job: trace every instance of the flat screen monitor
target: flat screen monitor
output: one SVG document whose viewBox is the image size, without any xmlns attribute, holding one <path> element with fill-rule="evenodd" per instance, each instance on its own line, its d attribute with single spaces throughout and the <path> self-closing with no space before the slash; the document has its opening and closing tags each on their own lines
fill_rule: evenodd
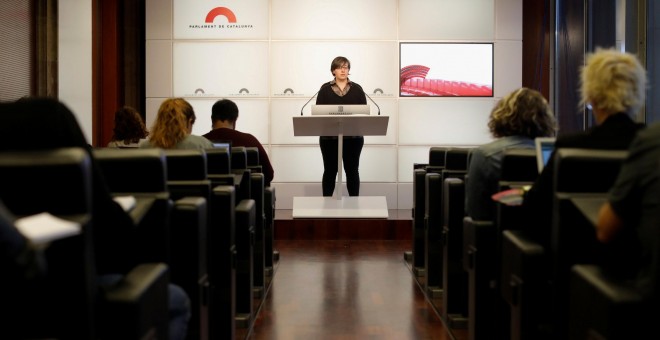
<svg viewBox="0 0 660 340">
<path fill-rule="evenodd" d="M 312 105 L 311 112 L 312 115 L 351 115 L 355 114 L 370 115 L 370 106 L 366 104 L 339 105 L 338 105 Z"/>
<path fill-rule="evenodd" d="M 400 47 L 400 97 L 493 97 L 493 43 L 455 43 L 433 42 L 401 42 Z"/>
</svg>

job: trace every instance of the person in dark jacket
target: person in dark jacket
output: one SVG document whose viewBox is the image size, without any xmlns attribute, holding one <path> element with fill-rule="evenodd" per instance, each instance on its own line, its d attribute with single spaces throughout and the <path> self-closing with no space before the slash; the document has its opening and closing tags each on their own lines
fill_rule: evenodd
<svg viewBox="0 0 660 340">
<path fill-rule="evenodd" d="M 645 71 L 635 56 L 609 49 L 599 49 L 595 53 L 587 55 L 586 64 L 581 71 L 581 103 L 592 109 L 596 124 L 594 127 L 585 131 L 571 134 L 559 134 L 555 144 L 555 151 L 562 148 L 577 148 L 611 150 L 627 150 L 637 133 L 644 126 L 632 120 L 644 104 L 647 80 Z M 527 216 L 533 216 L 534 223 L 528 223 L 529 229 L 542 243 L 548 245 L 550 241 L 554 168 L 554 152 L 537 180 L 524 198 L 523 207 Z"/>
</svg>

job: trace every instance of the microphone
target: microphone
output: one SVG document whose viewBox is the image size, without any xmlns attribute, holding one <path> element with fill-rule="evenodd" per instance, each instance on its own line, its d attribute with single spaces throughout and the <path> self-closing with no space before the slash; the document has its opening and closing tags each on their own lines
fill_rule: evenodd
<svg viewBox="0 0 660 340">
<path fill-rule="evenodd" d="M 323 84 L 319 90 L 311 97 L 310 98 L 301 108 L 300 115 L 303 116 L 303 111 L 304 107 L 306 107 L 313 98 L 317 96 L 320 92 L 324 88 L 330 84 L 329 82 L 324 84 Z"/>
<path fill-rule="evenodd" d="M 366 97 L 374 103 L 378 110 L 378 115 L 380 115 L 380 109 L 378 105 L 364 90 L 361 85 L 360 85 L 356 83 L 351 83 L 358 86 L 363 90 L 363 91 Z"/>
</svg>

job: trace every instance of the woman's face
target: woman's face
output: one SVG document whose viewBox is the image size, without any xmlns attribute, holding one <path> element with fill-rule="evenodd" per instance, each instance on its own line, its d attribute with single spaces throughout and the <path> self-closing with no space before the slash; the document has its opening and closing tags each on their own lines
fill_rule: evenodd
<svg viewBox="0 0 660 340">
<path fill-rule="evenodd" d="M 349 74 L 349 70 L 350 70 L 347 63 L 344 63 L 339 67 L 332 71 L 334 75 L 337 80 L 345 80 L 347 79 Z"/>
</svg>

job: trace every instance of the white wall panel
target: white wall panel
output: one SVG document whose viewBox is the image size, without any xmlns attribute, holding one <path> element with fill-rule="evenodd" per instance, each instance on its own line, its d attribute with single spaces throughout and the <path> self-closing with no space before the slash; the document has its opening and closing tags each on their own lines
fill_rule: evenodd
<svg viewBox="0 0 660 340">
<path fill-rule="evenodd" d="M 217 97 L 249 97 L 268 96 L 268 76 L 269 72 L 268 43 L 264 42 L 186 42 L 174 41 L 174 72 L 173 76 L 174 86 L 174 96 L 185 97 L 199 95 Z"/>
<path fill-rule="evenodd" d="M 145 44 L 146 62 L 145 68 L 146 76 L 146 97 L 172 97 L 172 76 L 173 72 L 172 53 L 172 40 L 147 40 Z"/>
<path fill-rule="evenodd" d="M 272 60 L 272 83 L 271 87 L 272 95 L 276 97 L 292 97 L 291 90 L 295 96 L 310 97 L 315 94 L 323 83 L 332 80 L 331 65 L 332 60 L 338 56 L 343 56 L 349 59 L 351 63 L 350 79 L 360 84 L 371 97 L 393 97 L 398 95 L 398 45 L 395 41 L 389 42 L 310 42 L 274 41 L 271 46 Z"/>
<path fill-rule="evenodd" d="M 300 99 L 296 100 L 292 99 L 273 99 L 271 102 L 272 135 L 272 144 L 311 144 L 318 145 L 319 137 L 307 136 L 294 136 L 293 123 L 293 117 L 300 116 L 301 107 L 305 104 L 306 99 Z M 304 115 L 310 115 L 308 107 Z M 310 102 L 307 106 L 311 106 L 314 102 Z"/>
<path fill-rule="evenodd" d="M 148 130 L 150 130 L 157 115 L 159 107 L 166 98 L 146 98 L 146 102 L 145 123 Z"/>
<path fill-rule="evenodd" d="M 471 99 L 446 98 L 442 100 L 422 98 L 422 99 L 399 100 L 399 144 L 410 145 L 468 145 L 481 144 L 489 140 L 487 121 L 490 112 L 495 102 L 493 98 Z"/>
<path fill-rule="evenodd" d="M 396 182 L 397 172 L 397 165 L 396 161 L 397 157 L 397 151 L 395 147 L 389 146 L 373 146 L 365 145 L 361 153 L 359 170 L 362 183 L 369 182 Z M 345 180 L 345 173 L 343 179 Z"/>
<path fill-rule="evenodd" d="M 495 24 L 496 30 L 495 39 L 522 40 L 522 0 L 496 0 L 495 12 Z"/>
<path fill-rule="evenodd" d="M 253 0 L 249 1 L 233 0 L 225 0 L 221 2 L 206 0 L 174 0 L 173 7 L 173 30 L 175 39 L 267 39 L 269 27 L 269 0 Z M 207 19 L 212 21 L 207 23 Z"/>
<path fill-rule="evenodd" d="M 265 146 L 275 170 L 274 185 L 278 191 L 277 209 L 291 209 L 293 196 L 320 196 L 323 165 L 317 137 L 293 137 L 292 117 L 299 115 L 303 104 L 316 93 L 322 84 L 332 79 L 329 64 L 338 55 L 348 57 L 352 65 L 350 79 L 360 84 L 390 119 L 387 136 L 366 136 L 360 165 L 362 195 L 386 196 L 389 209 L 410 209 L 412 205 L 412 172 L 414 163 L 427 163 L 430 146 L 473 146 L 492 141 L 487 125 L 490 111 L 498 99 L 522 85 L 522 0 L 372 0 L 327 2 L 303 0 L 226 0 L 221 3 L 213 0 L 146 0 L 146 124 L 150 127 L 163 100 L 170 97 L 184 97 L 192 103 L 198 117 L 192 133 L 202 135 L 211 129 L 211 106 L 219 98 L 230 98 L 236 102 L 240 111 L 237 129 L 255 135 Z M 449 42 L 494 42 L 494 98 L 399 98 L 399 43 L 407 41 Z M 303 111 L 309 116 L 313 98 Z M 378 110 L 369 100 L 374 116 Z M 205 22 L 210 13 L 214 22 Z M 237 21 L 228 22 L 233 13 Z"/>
<path fill-rule="evenodd" d="M 520 87 L 522 83 L 522 41 L 506 41 L 500 40 L 495 42 L 495 48 L 494 55 L 496 67 L 494 69 L 495 84 L 494 87 L 494 96 L 500 98 Z"/>
<path fill-rule="evenodd" d="M 309 146 L 272 146 L 270 157 L 275 173 L 274 182 L 320 182 L 323 174 L 323 162 L 319 145 L 311 145 Z"/>
<path fill-rule="evenodd" d="M 397 17 L 396 0 L 367 0 L 355 1 L 347 0 L 323 1 L 295 0 L 272 0 L 272 39 L 323 39 L 352 40 L 369 39 L 373 40 L 396 39 L 396 27 Z"/>
<path fill-rule="evenodd" d="M 492 40 L 494 36 L 494 0 L 472 0 L 468 1 L 446 0 L 399 0 L 399 39 L 406 40 Z"/>
<path fill-rule="evenodd" d="M 300 146 L 272 146 L 271 151 L 271 162 L 276 173 L 274 182 L 320 182 L 323 174 L 323 162 L 320 149 L 318 145 Z M 361 182 L 395 182 L 397 177 L 396 148 L 391 146 L 370 146 L 366 145 L 363 148 L 360 160 L 360 172 Z M 342 173 L 344 182 L 346 178 L 345 173 Z"/>
<path fill-rule="evenodd" d="M 430 146 L 400 146 L 398 149 L 398 182 L 413 182 L 413 168 L 414 164 L 428 164 L 429 156 L 429 150 Z"/>
<path fill-rule="evenodd" d="M 413 187 L 412 183 L 398 183 L 398 196 L 397 209 L 412 209 L 413 205 Z"/>
<path fill-rule="evenodd" d="M 145 0 L 145 7 L 147 10 L 145 13 L 145 33 L 146 39 L 172 39 L 172 26 L 173 22 L 172 17 L 172 0 Z"/>
<path fill-rule="evenodd" d="M 58 42 L 58 59 L 57 63 L 58 73 L 58 97 L 74 114 L 88 142 L 93 143 L 93 132 L 92 67 L 92 1 L 87 0 L 58 1 L 58 32 L 57 36 Z"/>
</svg>

